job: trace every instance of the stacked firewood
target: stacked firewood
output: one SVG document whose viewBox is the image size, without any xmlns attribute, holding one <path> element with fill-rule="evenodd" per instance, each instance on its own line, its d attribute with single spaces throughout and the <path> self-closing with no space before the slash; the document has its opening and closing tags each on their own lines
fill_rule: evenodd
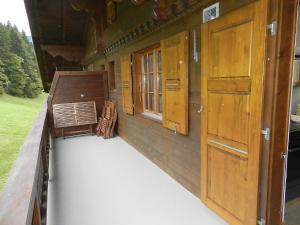
<svg viewBox="0 0 300 225">
<path fill-rule="evenodd" d="M 114 101 L 105 101 L 105 104 L 103 108 L 102 113 L 97 126 L 96 128 L 96 132 L 97 136 L 101 136 L 104 138 L 110 138 L 114 136 L 114 129 L 117 119 L 117 112 L 116 105 Z"/>
</svg>

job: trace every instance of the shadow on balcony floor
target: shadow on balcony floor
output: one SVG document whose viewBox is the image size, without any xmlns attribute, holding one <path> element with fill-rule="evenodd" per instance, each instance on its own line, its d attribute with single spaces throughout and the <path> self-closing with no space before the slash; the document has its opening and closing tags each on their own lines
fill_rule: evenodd
<svg viewBox="0 0 300 225">
<path fill-rule="evenodd" d="M 119 137 L 107 140 L 91 136 L 66 139 L 59 139 L 54 142 L 54 148 L 50 154 L 50 174 L 48 202 L 48 225 L 187 225 L 197 225 L 201 224 L 210 225 L 221 225 L 226 223 L 207 208 L 197 198 Z"/>
</svg>

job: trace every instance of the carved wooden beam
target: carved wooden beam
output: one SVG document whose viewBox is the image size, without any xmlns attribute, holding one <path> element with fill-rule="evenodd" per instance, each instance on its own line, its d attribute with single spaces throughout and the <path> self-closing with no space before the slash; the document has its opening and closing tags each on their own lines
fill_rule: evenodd
<svg viewBox="0 0 300 225">
<path fill-rule="evenodd" d="M 132 3 L 137 6 L 141 5 L 146 1 L 144 0 L 131 0 Z"/>
<path fill-rule="evenodd" d="M 153 0 L 154 4 L 153 9 L 153 15 L 154 19 L 159 20 L 160 20 L 164 21 L 169 19 L 171 15 L 168 13 L 169 9 L 169 0 Z M 145 1 L 146 0 L 130 0 L 134 5 L 138 6 L 142 5 Z"/>
<path fill-rule="evenodd" d="M 169 0 L 154 0 L 153 15 L 156 20 L 160 20 L 164 21 L 169 19 L 171 15 L 170 14 L 168 11 L 169 5 Z"/>
<path fill-rule="evenodd" d="M 94 8 L 93 17 L 96 29 L 96 52 L 99 53 L 104 51 L 103 33 L 104 31 L 107 27 L 107 22 L 106 9 L 107 3 L 106 5 L 106 0 L 95 0 L 96 2 L 96 4 Z"/>
<path fill-rule="evenodd" d="M 103 52 L 104 48 L 103 41 L 102 35 L 103 37 L 103 32 L 107 26 L 106 15 L 106 0 L 69 0 L 70 3 L 73 9 L 79 11 L 84 11 L 88 14 L 95 25 L 96 31 L 95 35 L 96 43 L 96 53 Z"/>
<path fill-rule="evenodd" d="M 93 11 L 95 6 L 95 0 L 69 0 L 70 3 L 73 9 L 77 11 L 84 11 L 82 10 L 89 12 Z"/>
<path fill-rule="evenodd" d="M 41 45 L 41 49 L 49 54 L 54 58 L 58 56 L 59 56 L 63 57 L 66 61 L 73 62 L 77 62 L 81 64 L 82 65 L 84 65 L 84 48 L 80 46 L 75 46 L 57 45 Z"/>
<path fill-rule="evenodd" d="M 95 48 L 96 53 L 98 53 L 103 52 L 104 48 L 103 35 L 104 28 L 103 28 L 102 24 L 101 24 L 95 20 L 94 19 L 95 27 L 95 34 L 96 50 Z"/>
</svg>

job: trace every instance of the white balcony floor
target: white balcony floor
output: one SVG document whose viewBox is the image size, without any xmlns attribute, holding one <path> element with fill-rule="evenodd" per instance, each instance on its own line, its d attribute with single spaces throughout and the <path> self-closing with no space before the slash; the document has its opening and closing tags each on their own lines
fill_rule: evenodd
<svg viewBox="0 0 300 225">
<path fill-rule="evenodd" d="M 60 139 L 55 141 L 54 148 L 50 153 L 50 176 L 48 196 L 48 206 L 47 225 L 222 225 L 227 224 L 200 202 L 198 198 L 193 195 L 159 168 L 119 137 L 107 140 L 96 137 L 87 136 L 67 139 Z"/>
</svg>

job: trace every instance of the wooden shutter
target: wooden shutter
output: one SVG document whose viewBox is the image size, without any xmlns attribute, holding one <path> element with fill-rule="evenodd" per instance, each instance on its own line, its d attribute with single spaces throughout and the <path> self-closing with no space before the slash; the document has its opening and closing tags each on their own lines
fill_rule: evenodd
<svg viewBox="0 0 300 225">
<path fill-rule="evenodd" d="M 143 76 L 142 71 L 142 54 L 138 53 L 136 53 L 133 58 L 133 62 L 134 68 L 133 66 L 134 72 L 133 80 L 134 88 L 134 92 L 133 90 L 134 96 L 134 112 L 137 113 L 142 113 L 143 111 L 143 103 L 142 80 Z"/>
<path fill-rule="evenodd" d="M 161 41 L 162 67 L 162 80 L 163 88 L 162 86 L 163 104 L 163 125 L 168 128 L 182 134 L 187 135 L 188 133 L 188 45 L 188 32 L 183 32 L 178 34 L 167 39 Z"/>
<path fill-rule="evenodd" d="M 133 113 L 132 91 L 132 86 L 131 67 L 131 54 L 121 57 L 121 68 L 122 92 L 123 108 L 123 112 L 127 113 L 132 115 Z"/>
</svg>

